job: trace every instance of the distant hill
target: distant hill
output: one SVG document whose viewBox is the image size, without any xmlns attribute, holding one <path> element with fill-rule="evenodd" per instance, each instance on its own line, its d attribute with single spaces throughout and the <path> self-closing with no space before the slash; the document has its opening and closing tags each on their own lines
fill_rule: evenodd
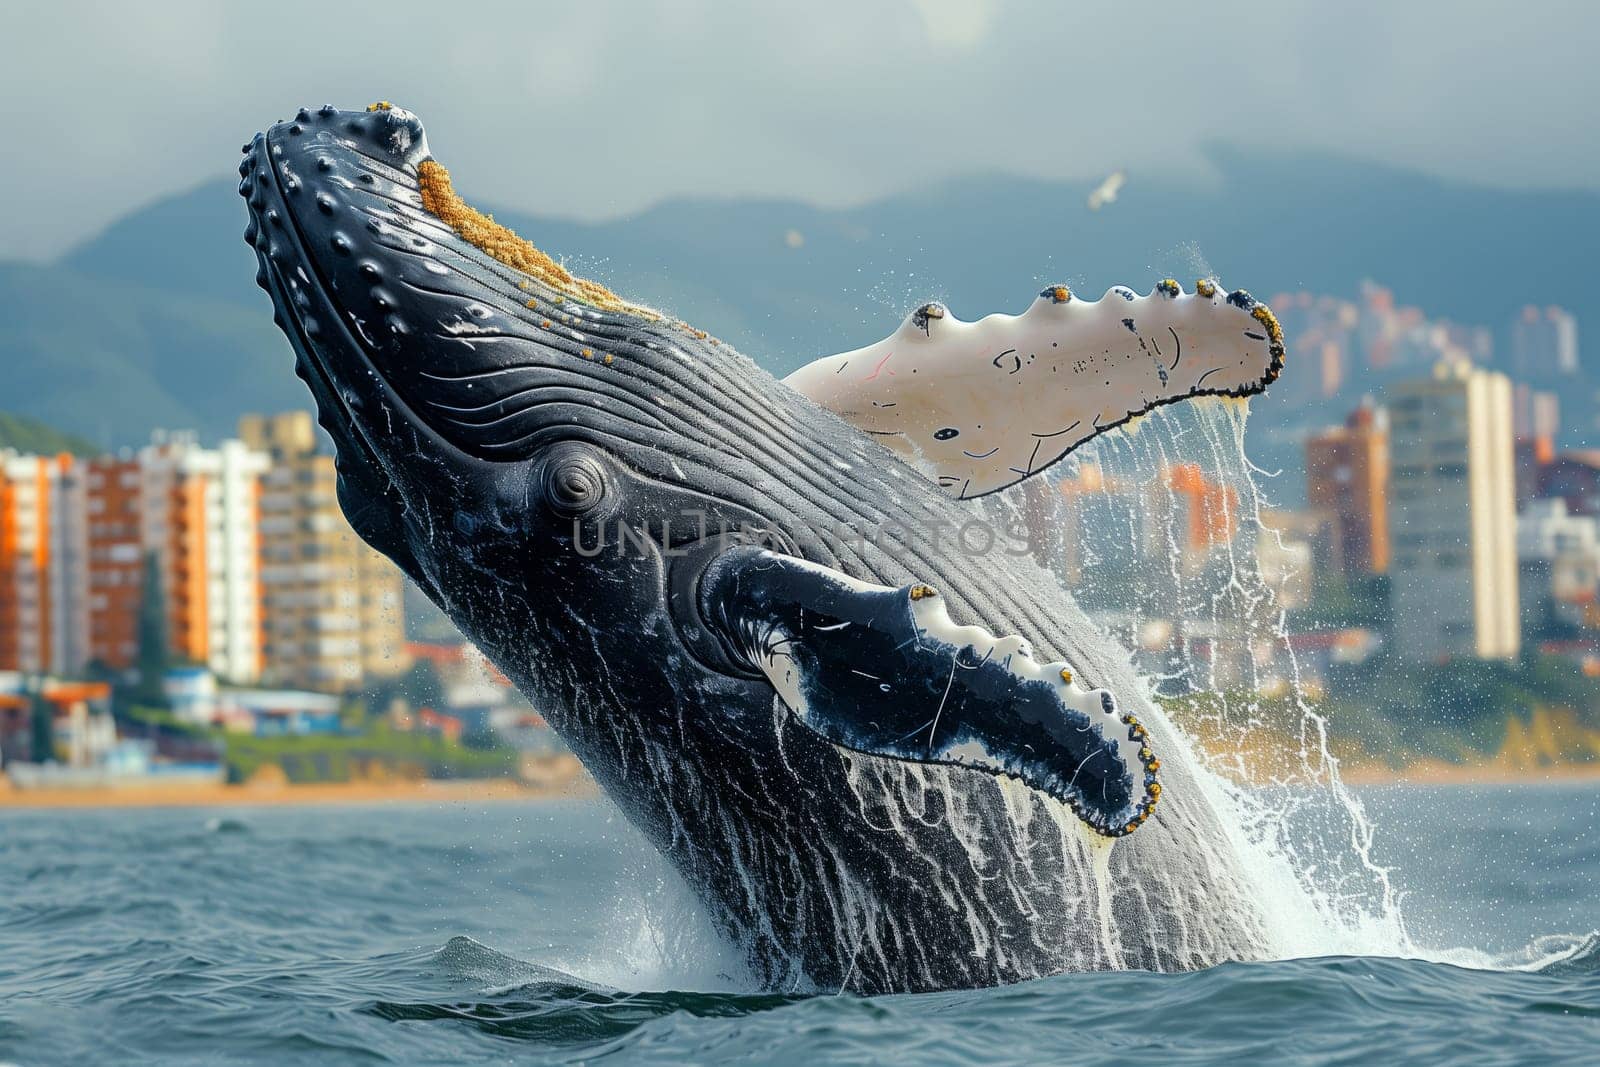
<svg viewBox="0 0 1600 1067">
<path fill-rule="evenodd" d="M 983 175 L 838 211 L 784 201 L 675 200 L 624 219 L 593 225 L 542 217 L 499 205 L 496 216 L 579 271 L 702 325 L 781 374 L 819 355 L 877 340 L 925 298 L 943 298 L 962 318 L 1023 310 L 1041 286 L 1060 280 L 1094 296 L 1118 282 L 1147 290 L 1161 276 L 1191 279 L 1210 272 L 1261 297 L 1299 289 L 1353 295 L 1362 278 L 1374 277 L 1432 315 L 1504 330 L 1521 304 L 1561 303 L 1587 322 L 1600 322 L 1600 290 L 1589 282 L 1587 267 L 1600 231 L 1600 194 L 1485 190 L 1332 156 L 1215 147 L 1211 152 L 1218 179 L 1200 187 L 1134 171 L 1116 202 L 1096 213 L 1085 208 L 1086 185 Z M 135 212 L 51 266 L 0 264 L 0 359 L 22 387 L 6 405 L 106 444 L 141 442 L 151 426 L 193 426 L 209 437 L 227 433 L 242 410 L 306 404 L 240 236 L 245 214 L 230 181 L 216 181 Z M 1251 438 L 1288 458 L 1293 436 L 1273 434 L 1272 426 L 1325 417 L 1323 412 L 1275 411 L 1271 395 L 1258 405 Z M 455 178 L 470 197 L 474 176 L 461 172 Z"/>
<path fill-rule="evenodd" d="M 92 455 L 98 450 L 93 443 L 84 438 L 62 433 L 34 419 L 0 411 L 0 449 L 13 449 L 19 452 L 46 455 L 66 453 L 82 456 Z"/>
<path fill-rule="evenodd" d="M 0 404 L 81 437 L 102 449 L 145 442 L 152 428 L 195 428 L 212 439 L 228 433 L 242 411 L 305 406 L 303 387 L 293 375 L 289 352 L 264 309 L 57 267 L 0 262 L 0 367 L 4 367 Z"/>
</svg>

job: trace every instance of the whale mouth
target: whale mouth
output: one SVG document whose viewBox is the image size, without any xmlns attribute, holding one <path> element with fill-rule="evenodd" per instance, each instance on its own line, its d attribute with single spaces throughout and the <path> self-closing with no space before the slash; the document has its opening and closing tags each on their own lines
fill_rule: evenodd
<svg viewBox="0 0 1600 1067">
<path fill-rule="evenodd" d="M 363 539 L 396 562 L 425 591 L 438 600 L 434 584 L 412 550 L 403 527 L 406 510 L 393 463 L 395 412 L 405 410 L 404 400 L 379 371 L 385 361 L 371 329 L 376 310 L 353 299 L 360 279 L 370 280 L 383 269 L 362 239 L 377 236 L 379 209 L 365 204 L 365 227 L 344 207 L 365 192 L 374 204 L 414 183 L 414 166 L 405 159 L 427 152 L 419 123 L 404 113 L 365 115 L 324 107 L 314 115 L 303 108 L 292 122 L 280 122 L 245 144 L 238 189 L 250 212 L 244 237 L 258 255 L 257 284 L 273 299 L 274 319 L 295 352 L 295 372 L 310 388 L 320 423 L 335 445 L 336 489 L 343 510 Z"/>
</svg>

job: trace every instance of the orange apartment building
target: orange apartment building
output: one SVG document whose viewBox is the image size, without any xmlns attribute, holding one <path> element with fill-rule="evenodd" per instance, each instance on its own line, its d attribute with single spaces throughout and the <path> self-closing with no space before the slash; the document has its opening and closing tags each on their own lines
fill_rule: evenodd
<svg viewBox="0 0 1600 1067">
<path fill-rule="evenodd" d="M 85 482 L 87 533 L 86 537 L 88 662 L 120 670 L 132 667 L 137 657 L 137 631 L 144 572 L 144 552 L 141 529 L 142 499 L 139 460 L 132 457 L 101 457 L 88 461 Z"/>
<path fill-rule="evenodd" d="M 135 665 L 147 556 L 155 557 L 167 614 L 169 651 L 176 659 L 203 664 L 230 680 L 255 681 L 262 669 L 259 515 L 260 479 L 269 461 L 236 441 L 202 450 L 191 437 L 162 437 L 141 451 L 86 460 L 0 453 L 0 670 L 73 675 L 94 663 L 121 671 Z"/>
<path fill-rule="evenodd" d="M 260 517 L 261 478 L 270 466 L 268 458 L 237 441 L 226 441 L 213 450 L 200 447 L 192 435 L 160 435 L 131 459 L 135 471 L 120 465 L 115 477 L 90 487 L 91 559 L 95 554 L 94 517 L 104 516 L 104 592 L 125 609 L 131 580 L 133 604 L 139 604 L 147 554 L 155 557 L 168 619 L 169 653 L 177 660 L 204 665 L 231 682 L 255 682 L 263 671 Z M 117 657 L 105 661 L 118 668 L 129 663 L 129 647 L 119 631 Z M 117 630 L 137 626 L 137 605 L 131 616 L 124 611 Z M 97 507 L 97 492 L 104 495 L 105 507 Z M 91 603 L 98 589 L 91 581 Z M 136 514 L 136 538 L 130 518 Z"/>
<path fill-rule="evenodd" d="M 1351 573 L 1386 574 L 1390 564 L 1389 501 L 1390 465 L 1389 430 L 1385 413 L 1365 404 L 1351 414 L 1343 427 L 1328 429 L 1307 439 L 1306 447 L 1308 504 L 1335 517 L 1345 569 Z"/>
<path fill-rule="evenodd" d="M 73 622 L 77 592 L 71 575 L 75 568 L 74 535 L 81 520 L 73 508 L 74 462 L 70 456 L 27 456 L 9 451 L 0 451 L 0 670 L 33 673 L 60 672 L 81 653 L 80 632 Z"/>
</svg>

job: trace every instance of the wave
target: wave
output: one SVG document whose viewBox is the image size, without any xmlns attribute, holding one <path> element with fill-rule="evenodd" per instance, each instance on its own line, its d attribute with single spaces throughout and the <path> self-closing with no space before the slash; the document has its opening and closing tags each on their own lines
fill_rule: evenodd
<svg viewBox="0 0 1600 1067">
<path fill-rule="evenodd" d="M 680 991 L 628 992 L 601 985 L 560 970 L 508 956 L 466 936 L 452 937 L 429 961 L 443 979 L 481 985 L 477 995 L 464 999 L 432 1000 L 376 1000 L 366 1007 L 371 1015 L 393 1021 L 458 1021 L 493 1035 L 561 1045 L 597 1042 L 625 1035 L 651 1020 L 680 1013 L 693 1018 L 737 1018 L 802 1001 L 806 997 L 769 994 Z"/>
<path fill-rule="evenodd" d="M 555 1059 L 587 1060 L 613 1055 L 633 1061 L 813 1062 L 820 1057 L 875 1059 L 902 1057 L 949 1063 L 1027 1062 L 1052 1057 L 1070 1042 L 1076 1062 L 1119 1064 L 1133 1047 L 1159 1058 L 1199 1062 L 1256 1056 L 1283 1063 L 1319 1063 L 1377 1057 L 1404 1062 L 1450 1062 L 1507 1042 L 1513 1029 L 1520 1055 L 1563 1061 L 1592 1048 L 1591 1020 L 1600 1018 L 1600 992 L 1590 980 L 1600 967 L 1600 933 L 1539 938 L 1492 970 L 1428 960 L 1349 956 L 1226 965 L 1177 975 L 1135 971 L 1068 974 L 999 988 L 873 997 L 679 991 L 622 991 L 507 955 L 466 937 L 456 937 L 425 958 L 433 980 L 473 986 L 462 996 L 375 999 L 362 1010 L 370 1017 L 392 1022 L 462 1026 L 485 1037 L 540 1048 Z"/>
</svg>

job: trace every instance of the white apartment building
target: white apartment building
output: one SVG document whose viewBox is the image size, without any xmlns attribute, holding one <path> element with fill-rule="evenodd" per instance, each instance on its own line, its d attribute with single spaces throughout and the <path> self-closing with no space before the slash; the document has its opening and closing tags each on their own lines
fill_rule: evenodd
<svg viewBox="0 0 1600 1067">
<path fill-rule="evenodd" d="M 1392 392 L 1391 427 L 1392 498 L 1390 508 L 1394 645 L 1400 655 L 1416 660 L 1435 661 L 1456 656 L 1509 660 L 1519 654 L 1521 636 L 1517 557 L 1511 385 L 1506 376 L 1457 362 L 1439 365 L 1432 378 L 1402 384 Z"/>
<path fill-rule="evenodd" d="M 1589 613 L 1595 610 L 1596 593 L 1600 586 L 1600 523 L 1592 517 L 1571 515 L 1563 498 L 1531 500 L 1518 520 L 1519 578 L 1525 625 L 1546 625 L 1556 620 L 1572 625 L 1582 625 Z"/>
<path fill-rule="evenodd" d="M 262 674 L 261 557 L 258 527 L 261 478 L 270 467 L 269 457 L 232 439 L 215 449 L 202 449 L 191 434 L 160 435 L 138 454 L 141 480 L 141 538 L 145 551 L 157 553 L 168 613 L 172 621 L 172 649 L 177 655 L 203 663 L 224 678 L 238 683 L 256 682 Z"/>
</svg>

